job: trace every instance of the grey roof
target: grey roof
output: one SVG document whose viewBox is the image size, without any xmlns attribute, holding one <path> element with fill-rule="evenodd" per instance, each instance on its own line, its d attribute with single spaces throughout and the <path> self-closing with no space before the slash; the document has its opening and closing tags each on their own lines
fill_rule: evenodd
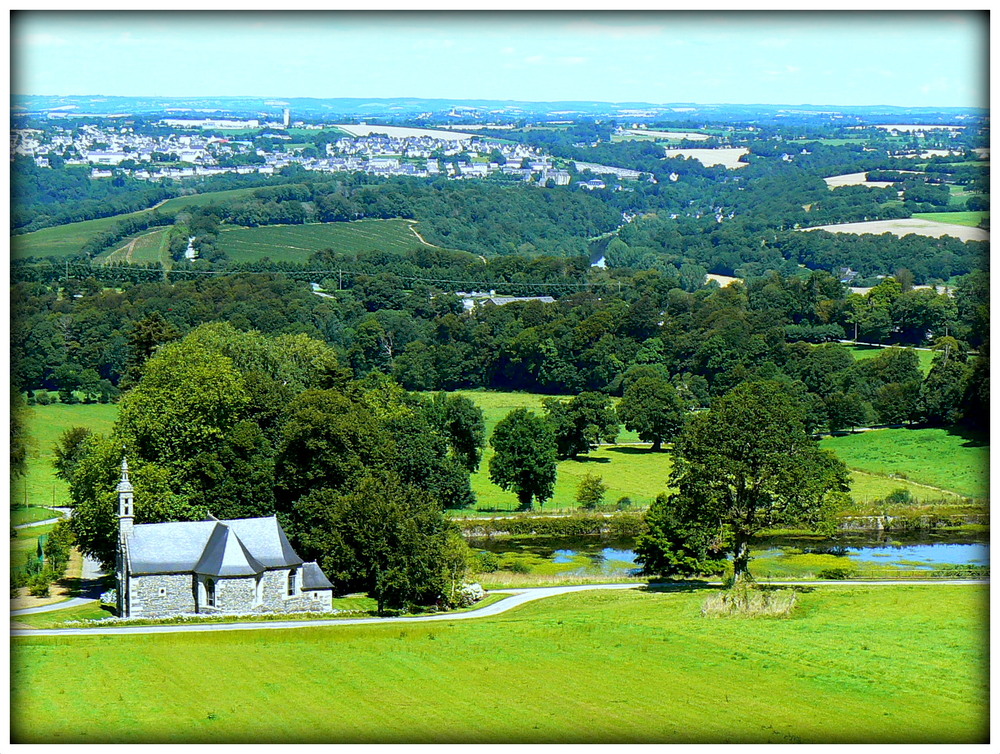
<svg viewBox="0 0 1000 754">
<path fill-rule="evenodd" d="M 267 568 L 298 566 L 304 562 L 294 551 L 275 516 L 265 518 L 187 522 L 177 522 L 139 525 L 134 527 L 128 541 L 128 549 L 131 574 L 170 573 L 198 573 L 207 575 L 230 576 L 258 574 Z"/>
<path fill-rule="evenodd" d="M 332 589 L 333 585 L 327 578 L 319 566 L 316 562 L 303 563 L 302 582 L 302 590 Z"/>
<path fill-rule="evenodd" d="M 207 544 L 200 560 L 194 569 L 195 573 L 218 576 L 237 576 L 258 575 L 265 570 L 263 565 L 251 555 L 235 533 L 227 525 L 216 523 L 215 528 Z"/>
</svg>

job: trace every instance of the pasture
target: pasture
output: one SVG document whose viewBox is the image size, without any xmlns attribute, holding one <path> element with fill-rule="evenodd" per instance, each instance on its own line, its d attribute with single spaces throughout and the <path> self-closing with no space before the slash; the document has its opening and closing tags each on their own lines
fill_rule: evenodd
<svg viewBox="0 0 1000 754">
<path fill-rule="evenodd" d="M 395 219 L 391 220 L 362 220 L 358 221 L 244 228 L 227 227 L 219 234 L 218 247 L 236 262 L 254 262 L 268 257 L 272 260 L 305 263 L 314 252 L 329 248 L 341 253 L 361 253 L 371 251 L 404 252 L 411 249 L 428 245 L 418 237 L 412 221 Z"/>
<path fill-rule="evenodd" d="M 875 357 L 886 349 L 874 346 L 852 346 L 844 344 L 845 346 L 852 354 L 855 360 L 859 361 Z M 922 374 L 926 377 L 930 370 L 936 352 L 930 350 L 918 349 L 914 349 L 919 361 L 919 368 Z"/>
<path fill-rule="evenodd" d="M 820 445 L 838 454 L 848 467 L 889 479 L 893 483 L 904 480 L 948 490 L 967 497 L 986 498 L 989 494 L 989 450 L 988 437 L 944 428 L 922 429 L 887 429 L 822 439 Z"/>
<path fill-rule="evenodd" d="M 169 255 L 168 240 L 168 229 L 161 228 L 124 239 L 115 249 L 100 253 L 95 259 L 96 263 L 147 263 L 158 262 L 166 268 L 172 267 L 172 260 Z"/>
<path fill-rule="evenodd" d="M 834 233 L 867 234 L 879 235 L 887 232 L 900 237 L 913 234 L 936 238 L 944 236 L 952 236 L 964 241 L 988 241 L 988 232 L 980 228 L 938 222 L 914 217 L 914 218 L 825 225 L 799 229 L 804 232 L 823 230 Z"/>
<path fill-rule="evenodd" d="M 109 230 L 120 220 L 130 217 L 136 217 L 150 212 L 152 208 L 131 213 L 61 225 L 11 237 L 11 253 L 13 258 L 18 259 L 52 256 L 56 257 L 69 256 L 77 253 L 86 242 L 99 233 Z M 234 189 L 223 191 L 211 192 L 176 197 L 166 200 L 156 207 L 163 213 L 171 213 L 197 206 L 204 206 L 245 197 L 257 189 Z"/>
<path fill-rule="evenodd" d="M 989 218 L 989 211 L 960 211 L 955 212 L 915 213 L 912 217 L 920 219 L 931 221 L 971 227 L 978 227 L 982 221 Z"/>
<path fill-rule="evenodd" d="M 55 403 L 45 406 L 40 405 L 28 407 L 26 424 L 29 443 L 26 477 L 12 480 L 10 488 L 10 504 L 20 506 L 27 504 L 27 508 L 12 512 L 15 517 L 26 516 L 25 520 L 16 520 L 15 523 L 51 518 L 54 514 L 47 510 L 33 507 L 43 505 L 64 505 L 69 501 L 67 484 L 56 476 L 52 465 L 53 455 L 52 451 L 64 431 L 74 426 L 84 426 L 97 433 L 107 433 L 117 417 L 118 406 L 113 404 L 69 404 Z"/>
<path fill-rule="evenodd" d="M 988 739 L 988 587 L 930 585 L 880 587 L 828 586 L 800 592 L 797 610 L 787 619 L 703 618 L 699 608 L 713 589 L 576 593 L 525 604 L 499 616 L 465 621 L 177 634 L 14 638 L 11 653 L 11 735 L 14 742 L 53 743 L 364 743 L 726 743 L 985 743 Z"/>
</svg>

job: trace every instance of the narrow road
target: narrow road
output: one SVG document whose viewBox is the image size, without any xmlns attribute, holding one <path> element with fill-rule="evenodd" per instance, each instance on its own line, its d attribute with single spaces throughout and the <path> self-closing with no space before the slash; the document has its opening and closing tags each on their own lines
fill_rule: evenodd
<svg viewBox="0 0 1000 754">
<path fill-rule="evenodd" d="M 464 620 L 498 615 L 525 603 L 563 594 L 589 590 L 619 590 L 640 588 L 648 585 L 637 583 L 602 584 L 516 589 L 497 589 L 490 592 L 513 595 L 506 599 L 479 609 L 460 613 L 449 613 L 412 617 L 306 620 L 205 624 L 76 628 L 46 629 L 11 629 L 10 636 L 63 636 L 145 634 L 282 629 L 394 623 L 416 623 Z M 984 585 L 990 582 L 982 580 L 898 581 L 839 581 L 796 581 L 766 582 L 773 586 L 859 586 L 940 585 Z M 689 589 L 692 585 L 682 582 L 650 586 L 656 590 Z"/>
</svg>

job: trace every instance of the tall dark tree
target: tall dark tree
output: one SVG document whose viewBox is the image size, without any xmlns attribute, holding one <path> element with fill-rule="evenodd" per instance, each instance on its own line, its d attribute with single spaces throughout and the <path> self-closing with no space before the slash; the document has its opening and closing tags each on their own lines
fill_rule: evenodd
<svg viewBox="0 0 1000 754">
<path fill-rule="evenodd" d="M 659 498 L 648 513 L 660 537 L 643 539 L 642 554 L 644 561 L 670 565 L 673 561 L 716 560 L 726 552 L 732 552 L 735 581 L 752 580 L 749 568 L 751 538 L 766 528 L 782 524 L 816 525 L 829 518 L 849 488 L 846 466 L 809 437 L 803 426 L 802 409 L 778 382 L 744 383 L 718 400 L 710 411 L 693 416 L 674 444 L 674 464 L 669 483 L 678 490 L 668 498 Z"/>
<path fill-rule="evenodd" d="M 652 443 L 653 450 L 659 450 L 662 442 L 672 440 L 683 427 L 685 412 L 683 404 L 674 387 L 664 379 L 656 377 L 640 377 L 627 387 L 617 407 L 618 418 L 625 426 L 627 430 L 638 432 L 640 440 Z"/>
<path fill-rule="evenodd" d="M 560 458 L 571 458 L 594 449 L 602 442 L 615 442 L 619 428 L 619 422 L 608 396 L 594 392 L 585 392 L 567 401 L 553 398 L 543 400 L 546 420 L 552 428 L 556 443 L 557 453 Z"/>
<path fill-rule="evenodd" d="M 556 476 L 556 443 L 551 428 L 545 420 L 527 409 L 515 409 L 506 415 L 496 426 L 490 440 L 495 452 L 489 463 L 489 474 L 491 481 L 505 490 L 515 492 L 522 509 L 530 510 L 533 498 L 541 505 L 553 495 Z"/>
</svg>

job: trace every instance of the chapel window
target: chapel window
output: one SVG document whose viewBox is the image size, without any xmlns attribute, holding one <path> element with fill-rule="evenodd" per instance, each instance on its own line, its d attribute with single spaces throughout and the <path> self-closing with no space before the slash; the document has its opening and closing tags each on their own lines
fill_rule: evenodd
<svg viewBox="0 0 1000 754">
<path fill-rule="evenodd" d="M 215 583 L 212 579 L 208 579 L 205 581 L 206 601 L 207 606 L 214 607 L 216 603 Z"/>
<path fill-rule="evenodd" d="M 297 573 L 296 569 L 290 569 L 288 577 L 288 583 L 287 596 L 293 596 L 296 591 L 296 579 Z"/>
</svg>

